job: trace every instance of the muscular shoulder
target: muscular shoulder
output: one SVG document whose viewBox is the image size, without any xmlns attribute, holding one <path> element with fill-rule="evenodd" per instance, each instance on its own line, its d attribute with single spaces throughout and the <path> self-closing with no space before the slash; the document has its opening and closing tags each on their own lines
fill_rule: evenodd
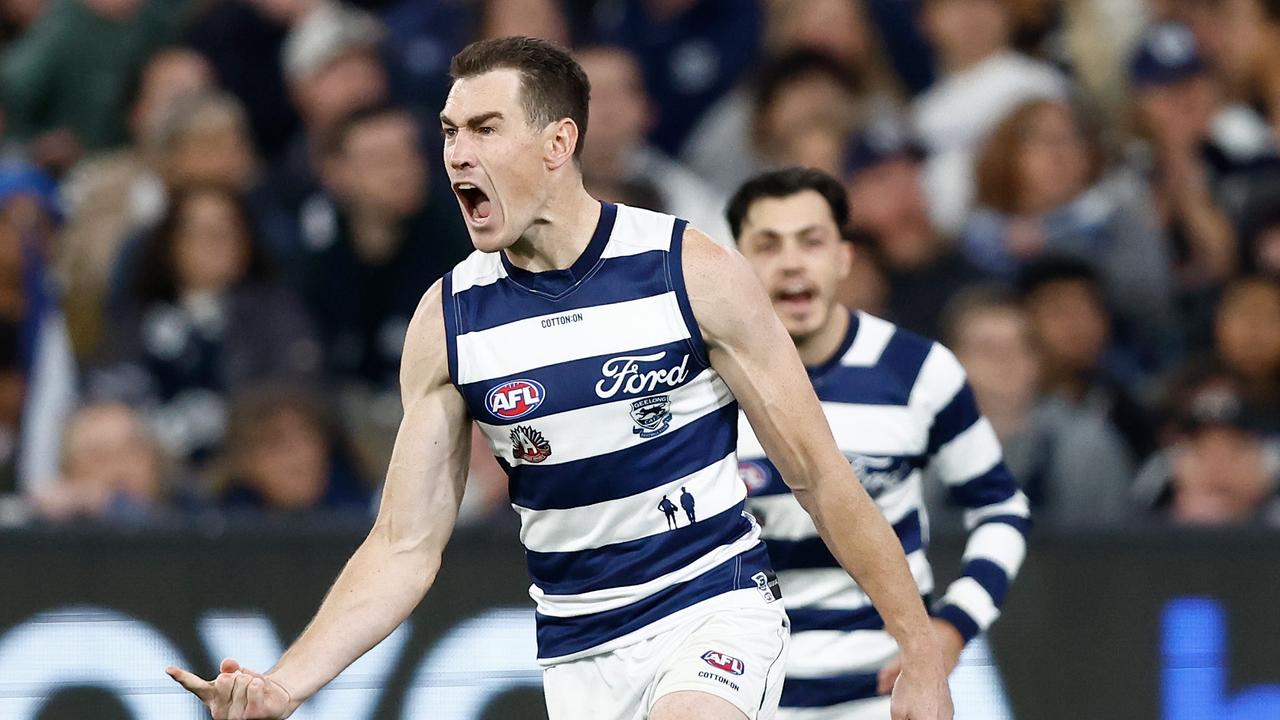
<svg viewBox="0 0 1280 720">
<path fill-rule="evenodd" d="M 447 336 L 444 323 L 443 306 L 443 281 L 437 281 L 425 292 L 416 309 L 407 331 L 401 361 L 400 376 L 402 392 L 407 400 L 412 395 L 422 394 L 449 382 Z"/>
<path fill-rule="evenodd" d="M 764 298 L 757 279 L 747 262 L 736 250 L 718 244 L 703 232 L 689 226 L 683 235 L 681 263 L 691 307 L 708 344 L 713 345 L 728 336 L 732 336 L 749 328 L 760 313 L 773 313 Z"/>
</svg>

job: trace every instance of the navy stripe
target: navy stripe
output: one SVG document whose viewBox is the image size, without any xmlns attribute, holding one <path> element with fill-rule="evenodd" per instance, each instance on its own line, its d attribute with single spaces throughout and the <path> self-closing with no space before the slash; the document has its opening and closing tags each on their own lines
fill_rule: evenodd
<svg viewBox="0 0 1280 720">
<path fill-rule="evenodd" d="M 696 318 L 689 300 L 682 265 L 683 238 L 688 222 L 677 218 L 673 227 L 670 248 L 666 259 L 668 280 L 677 297 L 678 304 L 690 336 L 690 343 L 695 356 L 709 365 L 709 355 Z"/>
<path fill-rule="evenodd" d="M 556 465 L 522 464 L 512 467 L 500 461 L 508 475 L 511 503 L 534 510 L 568 509 L 631 496 L 656 488 L 707 467 L 733 453 L 737 442 L 737 402 L 732 402 L 722 408 L 709 413 L 684 426 L 632 447 L 601 455 Z"/>
<path fill-rule="evenodd" d="M 600 215 L 594 232 L 586 247 L 570 268 L 537 272 L 528 271 L 511 263 L 505 252 L 500 253 L 501 262 L 510 277 L 532 292 L 551 296 L 568 294 L 573 291 L 584 278 L 589 275 L 606 247 L 611 236 L 617 213 L 617 206 L 610 203 L 602 202 Z"/>
<path fill-rule="evenodd" d="M 731 543 L 751 530 L 752 524 L 743 514 L 743 502 L 709 518 L 652 536 L 593 549 L 571 552 L 526 552 L 529 573 L 533 582 L 547 594 L 568 595 L 615 587 L 641 584 L 683 568 L 721 545 Z M 688 523 L 685 513 L 681 510 L 676 517 L 680 523 Z M 660 514 L 655 503 L 654 514 Z"/>
<path fill-rule="evenodd" d="M 457 317 L 456 312 L 457 308 L 452 293 L 452 271 L 444 275 L 442 279 L 442 307 L 446 332 L 446 342 L 448 373 L 452 382 L 456 385 L 458 376 L 457 370 L 458 362 L 456 340 L 458 333 Z"/>
<path fill-rule="evenodd" d="M 790 619 L 792 634 L 814 630 L 832 630 L 846 632 L 861 630 L 884 630 L 884 621 L 874 606 L 868 606 L 854 610 L 840 609 L 827 609 L 807 607 L 797 608 L 788 608 L 787 612 Z M 783 587 L 785 593 L 787 588 Z"/>
<path fill-rule="evenodd" d="M 693 381 L 706 367 L 691 356 L 686 341 L 676 342 L 634 350 L 625 350 L 524 371 L 501 377 L 465 384 L 459 388 L 477 420 L 494 425 L 518 424 L 560 413 L 623 400 L 634 399 L 670 392 Z M 603 399 L 596 391 L 596 383 L 603 381 L 611 383 L 613 378 L 604 378 L 603 367 L 605 363 L 620 357 L 656 355 L 663 352 L 661 359 L 635 364 L 636 372 L 643 373 L 662 370 L 670 374 L 683 364 L 685 370 L 684 377 L 673 385 L 661 381 L 641 388 L 640 392 L 628 393 L 621 388 L 612 396 Z M 541 403 L 530 413 L 514 418 L 502 418 L 492 412 L 486 404 L 490 390 L 516 380 L 533 380 L 545 389 Z M 606 384 L 603 389 L 610 390 L 612 385 Z"/>
<path fill-rule="evenodd" d="M 766 541 L 772 563 L 777 570 L 787 570 L 841 567 L 839 563 L 821 538 L 817 536 L 800 540 L 780 540 L 770 539 Z M 902 543 L 904 553 L 909 554 L 924 547 L 920 515 L 919 511 L 913 511 L 893 526 L 893 530 Z"/>
<path fill-rule="evenodd" d="M 878 365 L 870 367 L 855 366 L 851 367 L 842 366 L 831 370 L 820 378 L 815 379 L 814 387 L 820 401 L 853 404 L 900 406 L 907 406 L 911 388 L 909 384 L 899 382 L 893 377 L 888 375 L 882 367 Z"/>
<path fill-rule="evenodd" d="M 560 657 L 591 648 L 639 629 L 699 602 L 738 589 L 754 587 L 753 574 L 770 571 L 767 554 L 761 544 L 754 547 L 689 581 L 675 585 L 639 601 L 617 609 L 588 615 L 563 618 L 537 614 L 538 658 Z"/>
<path fill-rule="evenodd" d="M 962 569 L 962 575 L 972 578 L 980 584 L 992 598 L 996 607 L 1000 607 L 1004 600 L 1009 586 L 1009 578 L 1002 568 L 993 561 L 978 558 L 966 562 Z"/>
<path fill-rule="evenodd" d="M 665 275 L 663 260 L 667 253 L 660 249 L 642 253 L 604 259 L 569 292 L 553 297 L 536 293 L 509 278 L 501 278 L 491 284 L 468 288 L 457 295 L 463 332 L 482 331 L 520 320 L 550 315 L 569 315 L 579 309 L 639 299 L 663 294 L 671 290 Z"/>
<path fill-rule="evenodd" d="M 978 422 L 980 414 L 974 395 L 969 385 L 965 383 L 947 405 L 935 415 L 929 434 L 927 446 L 927 454 L 932 455 L 936 453 L 947 443 Z"/>
<path fill-rule="evenodd" d="M 949 494 L 954 501 L 965 508 L 974 509 L 1006 501 L 1018 493 L 1018 486 L 1002 460 L 1001 460 L 984 473 L 962 484 L 949 486 Z"/>
<path fill-rule="evenodd" d="M 906 391 L 899 405 L 907 405 L 911 390 L 918 380 L 921 369 L 934 344 L 934 342 L 896 326 L 893 334 L 884 349 L 875 367 L 895 378 Z"/>
<path fill-rule="evenodd" d="M 955 605 L 945 604 L 935 609 L 933 616 L 951 623 L 960 633 L 966 643 L 976 637 L 981 629 L 972 617 Z"/>
<path fill-rule="evenodd" d="M 784 683 L 780 703 L 780 707 L 824 707 L 876 697 L 877 693 L 878 673 L 851 673 L 822 678 L 799 679 L 788 677 Z"/>
<path fill-rule="evenodd" d="M 979 526 L 990 523 L 1002 523 L 1010 525 L 1026 536 L 1029 532 L 1032 525 L 1032 521 L 1029 517 L 1014 515 L 998 515 L 985 518 L 977 525 Z"/>
</svg>

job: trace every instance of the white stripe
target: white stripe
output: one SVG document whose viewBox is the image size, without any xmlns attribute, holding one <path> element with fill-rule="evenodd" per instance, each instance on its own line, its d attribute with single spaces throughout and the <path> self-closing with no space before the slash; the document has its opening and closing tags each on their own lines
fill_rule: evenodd
<svg viewBox="0 0 1280 720">
<path fill-rule="evenodd" d="M 791 635 L 786 671 L 787 678 L 823 678 L 848 673 L 864 673 L 877 672 L 898 653 L 898 646 L 892 636 L 885 630 L 860 630 L 849 632 L 826 630 L 797 632 Z"/>
<path fill-rule="evenodd" d="M 629 399 L 562 412 L 522 424 L 541 432 L 551 445 L 552 454 L 540 464 L 550 466 L 605 455 L 633 447 L 649 441 L 634 432 L 635 424 L 630 415 L 631 405 L 637 398 Z M 735 401 L 731 391 L 715 371 L 707 368 L 692 381 L 667 393 L 671 401 L 672 421 L 666 434 L 677 430 Z M 513 457 L 510 435 L 513 426 L 498 426 L 476 421 L 495 455 L 512 465 L 526 463 Z"/>
<path fill-rule="evenodd" d="M 922 453 L 927 443 L 926 429 L 911 408 L 900 406 L 872 405 L 829 402 L 821 404 L 838 446 L 844 452 L 880 455 L 914 455 Z"/>
<path fill-rule="evenodd" d="M 462 334 L 457 337 L 459 385 L 476 382 L 584 358 L 615 353 L 621 355 L 632 349 L 661 345 L 685 339 L 689 337 L 674 291 L 658 295 L 603 305 L 573 308 L 574 312 L 583 316 L 583 321 L 553 327 L 554 332 L 542 326 L 542 320 L 564 314 L 558 312 L 523 319 L 485 330 Z"/>
<path fill-rule="evenodd" d="M 962 577 L 952 583 L 942 600 L 943 604 L 951 604 L 961 609 L 973 619 L 980 629 L 985 630 L 1000 614 L 989 594 L 975 579 L 968 577 Z"/>
<path fill-rule="evenodd" d="M 575 595 L 546 595 L 534 584 L 528 591 L 536 604 L 538 613 L 558 617 L 573 617 L 616 609 L 632 604 L 677 584 L 693 579 L 726 561 L 756 546 L 759 541 L 757 530 L 753 530 L 738 540 L 729 544 L 720 546 L 693 562 L 676 571 L 639 585 L 613 587 Z"/>
<path fill-rule="evenodd" d="M 779 571 L 778 575 L 786 608 L 812 608 L 853 610 L 863 608 L 872 604 L 869 598 L 842 568 L 821 568 L 813 569 Z M 919 550 L 907 556 L 908 565 L 922 595 L 933 591 L 933 576 L 924 550 Z"/>
<path fill-rule="evenodd" d="M 591 549 L 657 535 L 670 529 L 666 516 L 657 508 L 664 496 L 676 506 L 677 528 L 689 525 L 686 513 L 681 506 L 682 487 L 695 499 L 695 517 L 710 518 L 736 505 L 746 496 L 746 489 L 738 479 L 735 456 L 731 454 L 703 469 L 658 488 L 627 497 L 569 509 L 533 510 L 514 505 L 522 520 L 521 540 L 526 549 L 535 552 L 572 552 Z"/>
<path fill-rule="evenodd" d="M 1002 569 L 1011 581 L 1015 578 L 1025 557 L 1026 549 L 1025 539 L 1021 532 L 1006 523 L 988 523 L 979 527 L 970 534 L 964 550 L 963 561 L 983 559 L 993 562 Z"/>
<path fill-rule="evenodd" d="M 453 269 L 451 277 L 451 291 L 455 295 L 474 287 L 492 284 L 507 275 L 498 252 L 490 253 L 475 251 Z"/>
<path fill-rule="evenodd" d="M 762 539 L 794 541 L 818 536 L 818 532 L 809 514 L 791 492 L 774 495 L 748 497 L 748 509 L 762 521 Z M 919 471 L 913 471 L 905 482 L 881 495 L 876 501 L 887 520 L 891 525 L 900 521 L 912 512 L 922 510 L 923 503 Z"/>
<path fill-rule="evenodd" d="M 969 510 L 964 513 L 964 523 L 966 527 L 972 529 L 987 518 L 1005 515 L 1012 515 L 1026 518 L 1030 516 L 1029 503 L 1026 497 L 1021 491 L 1017 491 L 1014 495 L 1004 501 Z"/>
<path fill-rule="evenodd" d="M 931 462 L 931 467 L 937 474 L 940 480 L 950 486 L 958 486 L 983 474 L 992 469 L 1003 458 L 999 441 L 989 421 L 984 417 L 980 417 L 975 423 L 940 448 Z"/>
<path fill-rule="evenodd" d="M 764 459 L 766 454 L 745 413 L 740 411 L 738 425 L 739 438 L 738 443 L 738 452 L 739 458 L 745 460 Z"/>
<path fill-rule="evenodd" d="M 911 391 L 908 405 L 923 410 L 930 418 L 947 406 L 963 387 L 966 380 L 964 371 L 959 362 L 950 351 L 938 343 L 934 343 L 921 367 Z"/>
<path fill-rule="evenodd" d="M 841 359 L 841 365 L 852 367 L 870 367 L 876 365 L 896 328 L 887 321 L 863 312 L 858 313 L 859 322 L 853 344 Z"/>
<path fill-rule="evenodd" d="M 675 217 L 643 209 L 619 204 L 611 239 L 601 257 L 606 259 L 638 254 L 655 250 L 668 251 L 675 221 Z"/>
</svg>

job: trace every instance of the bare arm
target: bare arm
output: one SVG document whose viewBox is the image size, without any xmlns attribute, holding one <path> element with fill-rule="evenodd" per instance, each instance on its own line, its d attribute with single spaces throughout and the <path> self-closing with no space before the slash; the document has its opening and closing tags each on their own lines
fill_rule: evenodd
<svg viewBox="0 0 1280 720">
<path fill-rule="evenodd" d="M 465 483 L 470 445 L 470 427 L 461 395 L 449 383 L 440 286 L 438 282 L 424 297 L 408 329 L 401 369 L 401 386 L 404 414 L 394 446 L 378 516 L 370 533 L 345 566 L 310 624 L 270 672 L 259 678 L 288 692 L 287 710 L 267 703 L 268 710 L 254 715 L 254 695 L 248 697 L 249 717 L 284 717 L 397 627 L 423 598 L 435 579 L 444 549 L 454 527 Z M 176 679 L 203 699 L 218 718 L 220 709 L 210 701 L 238 703 L 242 690 L 226 697 L 202 694 L 203 686 L 192 687 L 197 679 L 187 673 Z M 224 662 L 223 675 L 208 685 L 227 684 L 223 677 L 236 674 Z"/>
<path fill-rule="evenodd" d="M 863 488 L 836 445 L 820 405 L 792 344 L 750 268 L 737 252 L 720 247 L 700 232 L 691 229 L 685 235 L 683 266 L 690 303 L 706 342 L 712 365 L 732 389 L 760 441 L 835 556 L 871 598 L 900 647 L 908 673 L 914 664 L 925 677 L 922 683 L 946 682 L 930 623 L 898 538 Z M 910 717 L 951 717 L 923 712 Z"/>
</svg>

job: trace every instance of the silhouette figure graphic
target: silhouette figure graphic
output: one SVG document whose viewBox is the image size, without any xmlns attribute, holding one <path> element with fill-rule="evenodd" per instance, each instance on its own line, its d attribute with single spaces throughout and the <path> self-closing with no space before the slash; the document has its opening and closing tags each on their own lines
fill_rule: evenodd
<svg viewBox="0 0 1280 720">
<path fill-rule="evenodd" d="M 685 511 L 688 517 L 690 524 L 696 523 L 695 512 L 695 501 L 694 496 L 683 487 L 681 487 L 682 493 L 680 499 L 681 506 Z"/>
<path fill-rule="evenodd" d="M 665 514 L 670 529 L 675 529 L 677 526 L 676 516 L 677 506 L 673 503 L 664 495 L 661 501 L 657 507 Z"/>
</svg>

